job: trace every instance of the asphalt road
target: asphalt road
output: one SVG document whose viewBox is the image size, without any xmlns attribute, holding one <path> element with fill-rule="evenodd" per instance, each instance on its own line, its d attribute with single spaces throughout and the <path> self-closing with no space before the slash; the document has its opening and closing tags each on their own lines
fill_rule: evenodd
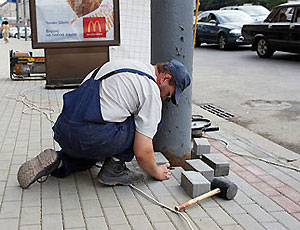
<svg viewBox="0 0 300 230">
<path fill-rule="evenodd" d="M 243 47 L 221 52 L 216 46 L 210 45 L 205 45 L 195 48 L 193 71 L 193 103 L 200 105 L 209 104 L 235 116 L 230 120 L 271 140 L 288 149 L 300 154 L 300 55 L 281 52 L 275 52 L 274 56 L 270 59 L 260 59 L 254 51 L 250 51 L 250 47 Z"/>
</svg>

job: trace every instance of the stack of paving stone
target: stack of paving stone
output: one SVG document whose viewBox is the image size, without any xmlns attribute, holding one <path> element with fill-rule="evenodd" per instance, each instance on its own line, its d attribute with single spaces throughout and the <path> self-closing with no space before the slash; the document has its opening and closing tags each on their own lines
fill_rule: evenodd
<svg viewBox="0 0 300 230">
<path fill-rule="evenodd" d="M 185 170 L 182 174 L 181 181 L 181 185 L 186 192 L 193 198 L 208 192 L 210 191 L 210 184 L 214 177 L 218 177 L 227 176 L 229 173 L 229 162 L 220 154 L 216 154 L 210 153 L 210 145 L 207 139 L 203 138 L 193 138 L 193 146 L 191 156 L 192 160 L 186 160 Z"/>
<path fill-rule="evenodd" d="M 193 146 L 191 156 L 192 160 L 186 160 L 185 169 L 181 174 L 181 186 L 185 191 L 189 195 L 193 198 L 208 192 L 210 191 L 210 184 L 214 177 L 221 177 L 229 175 L 229 162 L 220 154 L 216 154 L 210 153 L 210 145 L 207 139 L 203 138 L 193 138 Z M 161 152 L 155 152 L 155 158 L 157 164 L 164 164 L 168 162 L 168 161 Z"/>
</svg>

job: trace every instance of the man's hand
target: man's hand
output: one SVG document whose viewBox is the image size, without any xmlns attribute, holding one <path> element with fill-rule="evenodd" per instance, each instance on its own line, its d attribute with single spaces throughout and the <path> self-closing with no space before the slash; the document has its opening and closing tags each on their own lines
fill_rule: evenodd
<svg viewBox="0 0 300 230">
<path fill-rule="evenodd" d="M 135 133 L 134 148 L 134 153 L 138 163 L 145 172 L 146 172 L 158 180 L 166 180 L 170 178 L 171 174 L 170 169 L 167 168 L 171 165 L 169 163 L 162 165 L 157 165 L 155 161 L 153 148 L 152 139 L 136 131 Z"/>
<path fill-rule="evenodd" d="M 157 171 L 157 176 L 155 176 L 156 179 L 161 180 L 168 180 L 171 176 L 171 172 L 169 168 L 167 168 L 171 166 L 170 165 L 169 163 L 165 163 L 167 164 L 157 166 L 158 170 Z"/>
</svg>

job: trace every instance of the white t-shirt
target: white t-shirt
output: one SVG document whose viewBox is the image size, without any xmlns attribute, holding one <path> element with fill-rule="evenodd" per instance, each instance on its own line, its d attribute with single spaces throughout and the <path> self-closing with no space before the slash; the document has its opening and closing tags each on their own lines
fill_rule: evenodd
<svg viewBox="0 0 300 230">
<path fill-rule="evenodd" d="M 124 122 L 129 116 L 133 115 L 137 131 L 148 137 L 153 138 L 157 130 L 157 126 L 161 119 L 162 102 L 160 96 L 160 91 L 156 83 L 148 77 L 133 73 L 123 72 L 124 73 L 115 74 L 106 79 L 101 82 L 100 91 L 100 100 L 102 116 L 105 121 L 112 122 Z M 106 74 L 116 69 L 127 68 L 135 69 L 146 73 L 152 76 L 156 80 L 155 70 L 154 66 L 135 60 L 113 60 L 103 65 L 94 79 L 99 79 Z M 83 80 L 85 81 L 90 78 L 94 70 Z"/>
</svg>

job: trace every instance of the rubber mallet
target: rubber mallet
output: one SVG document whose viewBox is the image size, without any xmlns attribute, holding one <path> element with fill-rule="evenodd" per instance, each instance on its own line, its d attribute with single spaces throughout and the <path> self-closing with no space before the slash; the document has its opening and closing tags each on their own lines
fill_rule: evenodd
<svg viewBox="0 0 300 230">
<path fill-rule="evenodd" d="M 229 200 L 233 199 L 237 193 L 238 189 L 237 185 L 225 178 L 219 177 L 221 178 L 214 178 L 212 182 L 211 183 L 211 191 L 188 201 L 175 207 L 175 211 L 179 211 L 187 207 L 200 201 L 215 195 L 217 195 L 222 198 Z"/>
</svg>

